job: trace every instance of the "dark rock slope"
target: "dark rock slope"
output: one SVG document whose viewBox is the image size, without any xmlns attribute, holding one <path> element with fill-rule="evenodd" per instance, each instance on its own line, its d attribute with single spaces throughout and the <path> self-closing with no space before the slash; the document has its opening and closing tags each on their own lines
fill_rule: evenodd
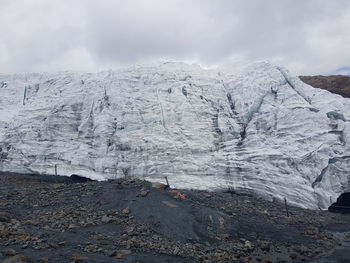
<svg viewBox="0 0 350 263">
<path fill-rule="evenodd" d="M 286 215 L 284 204 L 265 201 L 252 196 L 230 193 L 199 191 L 186 191 L 156 188 L 149 183 L 143 181 L 128 179 L 99 182 L 88 182 L 78 183 L 74 180 L 64 177 L 21 175 L 0 173 L 0 261 L 4 262 L 281 262 L 348 262 L 350 234 L 349 215 L 334 214 L 324 211 L 313 211 L 289 207 L 290 217 Z"/>
<path fill-rule="evenodd" d="M 300 79 L 307 84 L 312 86 L 316 88 L 321 88 L 340 95 L 347 98 L 350 98 L 350 77 L 348 76 L 340 75 L 326 76 L 322 76 L 318 75 L 320 76 L 300 76 Z"/>
</svg>

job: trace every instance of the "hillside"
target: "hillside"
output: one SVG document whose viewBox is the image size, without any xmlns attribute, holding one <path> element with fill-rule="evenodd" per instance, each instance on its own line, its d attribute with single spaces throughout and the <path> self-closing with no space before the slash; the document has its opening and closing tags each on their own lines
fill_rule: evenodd
<svg viewBox="0 0 350 263">
<path fill-rule="evenodd" d="M 307 84 L 308 84 L 316 88 L 324 89 L 329 91 L 343 96 L 343 97 L 350 98 L 350 77 L 348 76 L 343 75 L 323 76 L 317 75 L 319 76 L 300 76 L 300 79 Z"/>
</svg>

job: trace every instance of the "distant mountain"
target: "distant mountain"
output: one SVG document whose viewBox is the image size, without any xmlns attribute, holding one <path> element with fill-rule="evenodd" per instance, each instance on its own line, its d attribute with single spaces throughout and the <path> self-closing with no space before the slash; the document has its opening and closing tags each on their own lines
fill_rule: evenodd
<svg viewBox="0 0 350 263">
<path fill-rule="evenodd" d="M 303 83 L 300 79 L 289 74 L 286 69 L 264 62 L 258 62 L 236 71 L 205 70 L 199 66 L 180 63 L 163 63 L 95 73 L 77 73 L 69 72 L 34 74 L 0 75 L 0 170 L 27 173 L 55 174 L 55 165 L 60 175 L 76 174 L 100 180 L 121 177 L 136 177 L 152 181 L 163 181 L 166 175 L 172 187 L 216 190 L 225 189 L 236 192 L 250 192 L 272 200 L 282 200 L 285 196 L 290 204 L 315 209 L 325 209 L 338 198 L 341 193 L 350 191 L 350 100 L 321 89 L 317 89 Z"/>
<path fill-rule="evenodd" d="M 307 84 L 308 84 L 316 88 L 319 88 L 324 89 L 329 91 L 344 96 L 342 97 L 350 98 L 350 77 L 348 76 L 343 75 L 323 76 L 317 75 L 319 76 L 300 76 L 300 79 Z"/>
</svg>

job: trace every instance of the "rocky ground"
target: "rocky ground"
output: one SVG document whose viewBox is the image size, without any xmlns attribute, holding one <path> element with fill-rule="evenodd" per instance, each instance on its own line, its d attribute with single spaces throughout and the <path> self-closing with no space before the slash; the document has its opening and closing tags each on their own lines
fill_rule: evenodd
<svg viewBox="0 0 350 263">
<path fill-rule="evenodd" d="M 313 211 L 290 207 L 288 218 L 284 204 L 270 202 L 251 196 L 232 193 L 217 193 L 202 191 L 186 191 L 170 189 L 162 189 L 163 184 L 156 188 L 147 182 L 129 179 L 100 182 L 79 182 L 78 178 L 73 179 L 65 177 L 23 175 L 0 173 L 0 259 L 3 263 L 16 262 L 248 262 L 328 262 L 350 262 L 350 215 L 336 214 L 324 211 Z"/>
<path fill-rule="evenodd" d="M 324 89 L 337 94 L 341 95 L 346 98 L 350 98 L 350 78 L 349 76 L 339 75 L 333 75 L 331 76 L 300 76 L 300 79 L 307 84 L 308 84 L 316 88 L 319 88 Z"/>
</svg>

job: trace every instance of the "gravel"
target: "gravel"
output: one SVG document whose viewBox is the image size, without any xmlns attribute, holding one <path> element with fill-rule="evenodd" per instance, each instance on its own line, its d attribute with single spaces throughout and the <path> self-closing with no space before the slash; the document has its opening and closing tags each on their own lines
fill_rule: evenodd
<svg viewBox="0 0 350 263">
<path fill-rule="evenodd" d="M 0 261 L 5 262 L 314 262 L 349 262 L 350 254 L 350 216 L 322 211 L 312 211 L 289 206 L 290 217 L 286 215 L 284 204 L 269 202 L 253 196 L 233 193 L 194 191 L 153 187 L 150 183 L 130 178 L 103 182 L 88 181 L 82 182 L 76 178 L 0 173 Z"/>
</svg>

